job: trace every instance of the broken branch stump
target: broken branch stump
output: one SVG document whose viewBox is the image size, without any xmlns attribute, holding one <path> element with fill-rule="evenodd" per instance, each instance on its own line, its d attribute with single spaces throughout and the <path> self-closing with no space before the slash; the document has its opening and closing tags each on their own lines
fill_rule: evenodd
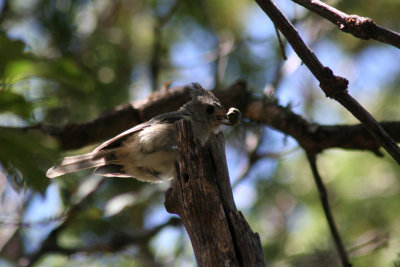
<svg viewBox="0 0 400 267">
<path fill-rule="evenodd" d="M 195 255 L 198 266 L 265 266 L 263 253 L 259 235 L 253 232 L 241 212 L 237 210 L 234 201 L 228 173 L 225 155 L 224 138 L 222 132 L 217 135 L 212 134 L 209 141 L 203 146 L 193 136 L 190 122 L 182 120 L 175 123 L 177 135 L 178 151 L 178 160 L 176 164 L 176 175 L 165 195 L 165 206 L 168 212 L 179 215 L 189 235 Z"/>
</svg>

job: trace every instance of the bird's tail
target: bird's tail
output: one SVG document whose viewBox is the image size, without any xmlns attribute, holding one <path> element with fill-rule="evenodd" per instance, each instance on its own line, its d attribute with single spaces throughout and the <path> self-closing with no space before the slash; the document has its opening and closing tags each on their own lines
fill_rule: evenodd
<svg viewBox="0 0 400 267">
<path fill-rule="evenodd" d="M 106 157 L 109 152 L 104 151 L 104 155 L 99 155 L 99 152 L 95 153 L 91 152 L 86 154 L 76 156 L 66 157 L 63 159 L 61 163 L 52 167 L 47 171 L 46 176 L 49 178 L 53 178 L 69 173 L 89 168 L 98 167 L 102 166 L 106 164 Z"/>
</svg>

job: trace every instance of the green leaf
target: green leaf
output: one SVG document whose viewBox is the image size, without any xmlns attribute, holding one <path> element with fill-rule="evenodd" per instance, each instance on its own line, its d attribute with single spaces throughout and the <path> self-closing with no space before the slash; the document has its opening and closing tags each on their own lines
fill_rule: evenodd
<svg viewBox="0 0 400 267">
<path fill-rule="evenodd" d="M 54 60 L 48 61 L 43 60 L 41 61 L 37 61 L 35 68 L 35 74 L 42 77 L 51 79 L 65 84 L 69 86 L 73 89 L 80 91 L 90 91 L 94 89 L 94 82 L 92 78 L 79 66 L 71 60 L 66 58 L 62 58 Z"/>
<path fill-rule="evenodd" d="M 20 80 L 25 79 L 33 75 L 37 72 L 37 67 L 34 61 L 26 58 L 27 59 L 17 59 L 7 64 L 4 75 L 5 82 L 8 83 L 12 84 Z"/>
<path fill-rule="evenodd" d="M 18 94 L 12 92 L 8 90 L 0 90 L 0 113 L 5 112 L 11 112 L 24 118 L 28 118 L 30 115 L 33 108 L 32 104 L 26 101 L 24 97 Z"/>
<path fill-rule="evenodd" d="M 4 79 L 7 83 L 13 83 L 34 76 L 36 76 L 49 79 L 63 83 L 79 91 L 89 91 L 94 89 L 94 83 L 88 74 L 71 60 L 64 58 L 52 60 L 29 58 L 28 57 L 19 60 L 15 60 L 7 65 L 5 70 Z"/>
<path fill-rule="evenodd" d="M 12 40 L 7 37 L 5 33 L 0 31 L 0 60 L 1 64 L 5 64 L 16 59 L 25 57 L 25 55 L 24 51 L 25 45 L 22 41 L 18 40 Z"/>
<path fill-rule="evenodd" d="M 46 144 L 45 142 L 44 136 L 32 133 L 26 133 L 16 130 L 4 129 L 0 131 L 0 161 L 3 166 L 7 170 L 9 174 L 21 174 L 12 176 L 16 179 L 20 179 L 33 189 L 43 193 L 49 183 L 49 182 L 45 175 L 45 171 L 58 156 L 56 150 L 52 144 Z M 21 184 L 19 181 L 17 184 Z"/>
<path fill-rule="evenodd" d="M 94 80 L 84 69 L 71 59 L 67 58 L 50 59 L 40 58 L 24 51 L 25 45 L 22 41 L 16 40 L 12 40 L 7 37 L 5 33 L 0 31 L 0 80 L 5 84 L 12 84 L 24 79 L 34 76 L 50 79 L 65 84 L 78 91 L 89 91 L 94 89 Z"/>
</svg>

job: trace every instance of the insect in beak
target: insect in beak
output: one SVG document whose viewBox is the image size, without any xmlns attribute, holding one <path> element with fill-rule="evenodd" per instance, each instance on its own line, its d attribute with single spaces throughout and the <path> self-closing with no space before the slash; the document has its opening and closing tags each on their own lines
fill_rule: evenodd
<svg viewBox="0 0 400 267">
<path fill-rule="evenodd" d="M 241 117 L 241 113 L 238 109 L 231 107 L 228 112 L 224 115 L 217 116 L 217 118 L 222 124 L 229 125 L 236 125 L 240 123 Z"/>
<path fill-rule="evenodd" d="M 232 107 L 228 110 L 226 116 L 230 124 L 226 124 L 229 125 L 238 125 L 240 123 L 241 119 L 241 113 L 239 109 Z"/>
</svg>

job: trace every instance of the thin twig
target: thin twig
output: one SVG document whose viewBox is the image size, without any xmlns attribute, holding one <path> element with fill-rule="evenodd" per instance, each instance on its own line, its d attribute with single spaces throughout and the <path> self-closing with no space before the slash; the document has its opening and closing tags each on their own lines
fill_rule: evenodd
<svg viewBox="0 0 400 267">
<path fill-rule="evenodd" d="M 169 21 L 178 10 L 181 0 L 176 0 L 171 6 L 170 8 L 165 14 L 157 16 L 157 20 L 153 29 L 154 40 L 153 41 L 152 54 L 150 62 L 151 86 L 152 90 L 155 91 L 158 89 L 159 84 L 159 79 L 161 66 L 162 50 L 162 34 L 161 30 L 164 25 Z"/>
<path fill-rule="evenodd" d="M 161 47 L 162 40 L 162 36 L 160 28 L 159 29 L 158 25 L 153 28 L 153 35 L 154 37 L 152 49 L 152 54 L 150 62 L 151 87 L 153 92 L 157 90 L 158 86 L 160 70 Z"/>
<path fill-rule="evenodd" d="M 349 15 L 330 6 L 320 1 L 316 0 L 291 0 L 294 2 L 304 7 L 337 25 L 341 31 L 349 33 L 358 38 L 366 40 L 369 39 L 373 39 L 400 48 L 400 34 L 391 30 L 387 29 L 376 24 L 372 19 L 355 15 Z"/>
<path fill-rule="evenodd" d="M 67 212 L 62 212 L 59 214 L 57 214 L 50 217 L 35 221 L 30 221 L 24 222 L 19 219 L 10 218 L 0 219 L 0 225 L 2 226 L 9 227 L 32 228 L 36 228 L 58 222 L 61 220 L 65 219 L 66 215 L 67 217 Z"/>
<path fill-rule="evenodd" d="M 252 168 L 259 160 L 264 159 L 279 159 L 298 150 L 299 148 L 300 147 L 295 147 L 286 151 L 278 152 L 261 153 L 261 154 L 257 153 L 257 151 L 249 153 L 248 155 L 249 161 L 237 179 L 233 182 L 232 187 L 232 188 L 236 188 L 236 186 L 245 180 Z"/>
<path fill-rule="evenodd" d="M 307 157 L 313 174 L 314 180 L 318 189 L 321 202 L 332 236 L 341 261 L 344 267 L 350 267 L 353 265 L 349 262 L 349 258 L 346 251 L 337 228 L 330 208 L 327 191 L 320 175 L 317 168 L 316 161 L 316 157 L 314 153 L 307 151 Z"/>
<path fill-rule="evenodd" d="M 400 149 L 396 142 L 392 139 L 367 110 L 364 109 L 354 98 L 349 95 L 347 90 L 348 82 L 345 78 L 334 75 L 331 69 L 323 65 L 309 47 L 304 42 L 295 28 L 279 9 L 269 0 L 255 0 L 259 5 L 270 18 L 280 31 L 286 38 L 298 55 L 320 83 L 320 87 L 328 97 L 336 100 L 356 117 L 360 121 L 361 121 L 370 134 L 381 144 L 390 155 L 400 164 Z"/>
<path fill-rule="evenodd" d="M 274 26 L 277 38 L 278 38 L 279 45 L 281 52 L 281 53 L 283 60 L 287 60 L 287 56 L 285 50 L 285 46 L 282 39 L 278 29 L 274 23 Z"/>
<path fill-rule="evenodd" d="M 215 78 L 215 88 L 218 88 L 223 82 L 228 64 L 229 55 L 234 51 L 235 47 L 235 41 L 234 37 L 227 34 L 220 34 L 218 37 L 218 49 L 216 49 L 217 53 L 216 60 L 215 65 L 216 63 Z"/>
</svg>

